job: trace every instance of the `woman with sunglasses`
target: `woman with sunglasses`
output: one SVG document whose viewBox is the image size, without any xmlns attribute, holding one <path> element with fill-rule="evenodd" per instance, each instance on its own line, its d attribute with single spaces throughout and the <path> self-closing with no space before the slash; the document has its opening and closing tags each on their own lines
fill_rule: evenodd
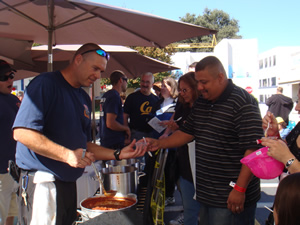
<svg viewBox="0 0 300 225">
<path fill-rule="evenodd" d="M 198 202 L 195 200 L 193 198 L 195 191 L 189 156 L 188 145 L 185 145 L 177 148 L 177 163 L 179 178 L 178 182 L 183 204 L 184 213 L 179 215 L 175 220 L 171 220 L 169 224 L 179 224 L 192 225 L 197 224 L 199 208 Z M 167 127 L 167 128 L 163 136 L 168 136 L 172 132 L 176 131 L 185 121 L 190 112 L 194 102 L 199 97 L 199 93 L 197 89 L 197 83 L 195 79 L 194 72 L 188 72 L 179 78 L 178 83 L 178 88 L 179 94 L 178 101 L 175 108 L 175 112 L 172 117 L 170 121 L 164 123 Z"/>
</svg>

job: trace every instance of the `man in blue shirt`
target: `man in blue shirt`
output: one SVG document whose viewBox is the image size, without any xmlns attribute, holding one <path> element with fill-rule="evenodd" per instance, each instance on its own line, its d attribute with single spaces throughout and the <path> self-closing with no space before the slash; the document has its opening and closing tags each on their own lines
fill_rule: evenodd
<svg viewBox="0 0 300 225">
<path fill-rule="evenodd" d="M 125 138 L 130 140 L 130 130 L 128 126 L 124 125 L 123 115 L 123 111 L 122 102 L 120 97 L 120 93 L 126 91 L 127 87 L 127 78 L 122 71 L 114 71 L 110 76 L 110 80 L 112 85 L 112 89 L 106 92 L 102 97 L 100 101 L 101 106 L 100 109 L 100 141 L 102 146 L 115 149 L 124 147 Z"/>
<path fill-rule="evenodd" d="M 13 87 L 14 71 L 5 60 L 0 60 L 0 104 L 1 108 L 0 113 L 0 156 L 0 224 L 13 225 L 14 216 L 17 216 L 16 192 L 13 189 L 15 182 L 11 176 L 8 173 L 7 169 L 9 160 L 15 161 L 16 142 L 13 138 L 12 127 L 16 115 L 20 105 L 19 99 L 11 93 Z"/>
<path fill-rule="evenodd" d="M 141 148 L 134 150 L 135 141 L 122 150 L 118 149 L 114 151 L 91 142 L 91 100 L 89 96 L 81 87 L 88 87 L 101 77 L 101 72 L 105 71 L 110 55 L 97 45 L 91 42 L 80 47 L 76 52 L 69 66 L 60 71 L 43 73 L 32 80 L 26 90 L 25 95 L 13 126 L 14 130 L 14 137 L 17 142 L 16 161 L 21 170 L 18 205 L 21 209 L 18 217 L 22 224 L 56 224 L 71 225 L 76 218 L 76 179 L 82 175 L 85 167 L 95 160 L 107 160 L 139 157 L 145 153 Z"/>
</svg>

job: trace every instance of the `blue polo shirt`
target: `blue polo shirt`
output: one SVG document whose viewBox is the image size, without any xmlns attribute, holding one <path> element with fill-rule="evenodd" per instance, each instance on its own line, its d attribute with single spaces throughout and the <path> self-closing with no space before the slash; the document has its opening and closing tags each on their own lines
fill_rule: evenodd
<svg viewBox="0 0 300 225">
<path fill-rule="evenodd" d="M 74 88 L 67 82 L 59 71 L 44 73 L 36 77 L 29 85 L 26 90 L 25 95 L 15 121 L 13 128 L 23 127 L 35 130 L 41 133 L 49 139 L 56 143 L 72 150 L 79 148 L 86 148 L 87 142 L 91 141 L 91 122 L 90 118 L 91 106 L 91 101 L 89 95 L 81 88 Z M 47 158 L 32 151 L 20 142 L 17 143 L 16 160 L 18 166 L 26 170 L 38 170 L 50 172 L 58 179 L 64 181 L 74 181 L 82 175 L 84 169 L 72 167 L 65 163 Z"/>
<path fill-rule="evenodd" d="M 112 130 L 106 126 L 107 113 L 112 113 L 116 115 L 116 121 L 120 123 L 120 124 L 124 124 L 123 113 L 123 109 L 121 100 L 120 95 L 116 90 L 112 89 L 107 92 L 102 96 L 101 101 L 101 108 L 102 110 L 100 114 L 100 137 L 101 145 L 105 147 L 111 148 L 113 146 L 118 145 L 122 146 L 124 145 L 125 137 L 125 132 L 123 131 L 118 131 Z"/>
</svg>

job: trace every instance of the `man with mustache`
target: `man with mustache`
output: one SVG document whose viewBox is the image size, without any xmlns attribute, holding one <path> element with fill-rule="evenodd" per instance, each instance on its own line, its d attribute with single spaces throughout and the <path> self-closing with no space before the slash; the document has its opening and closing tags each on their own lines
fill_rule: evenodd
<svg viewBox="0 0 300 225">
<path fill-rule="evenodd" d="M 141 76 L 140 86 L 140 90 L 137 91 L 129 95 L 126 99 L 124 106 L 124 125 L 127 125 L 128 123 L 131 130 L 131 138 L 138 140 L 144 137 L 152 137 L 152 133 L 153 129 L 148 123 L 148 122 L 153 116 L 150 114 L 154 105 L 158 102 L 159 98 L 151 92 L 151 88 L 153 87 L 154 77 L 152 73 L 148 72 Z"/>
</svg>

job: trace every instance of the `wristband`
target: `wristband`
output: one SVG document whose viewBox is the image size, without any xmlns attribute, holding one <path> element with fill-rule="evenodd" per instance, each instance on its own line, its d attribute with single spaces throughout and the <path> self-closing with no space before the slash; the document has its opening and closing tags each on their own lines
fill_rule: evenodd
<svg viewBox="0 0 300 225">
<path fill-rule="evenodd" d="M 285 165 L 286 170 L 287 169 L 292 165 L 295 160 L 295 158 L 290 158 L 292 159 L 289 159 Z"/>
<path fill-rule="evenodd" d="M 232 188 L 239 192 L 244 193 L 246 192 L 246 188 L 241 187 L 237 185 L 237 184 L 232 181 L 231 181 L 229 185 L 229 186 L 234 187 Z"/>
</svg>

